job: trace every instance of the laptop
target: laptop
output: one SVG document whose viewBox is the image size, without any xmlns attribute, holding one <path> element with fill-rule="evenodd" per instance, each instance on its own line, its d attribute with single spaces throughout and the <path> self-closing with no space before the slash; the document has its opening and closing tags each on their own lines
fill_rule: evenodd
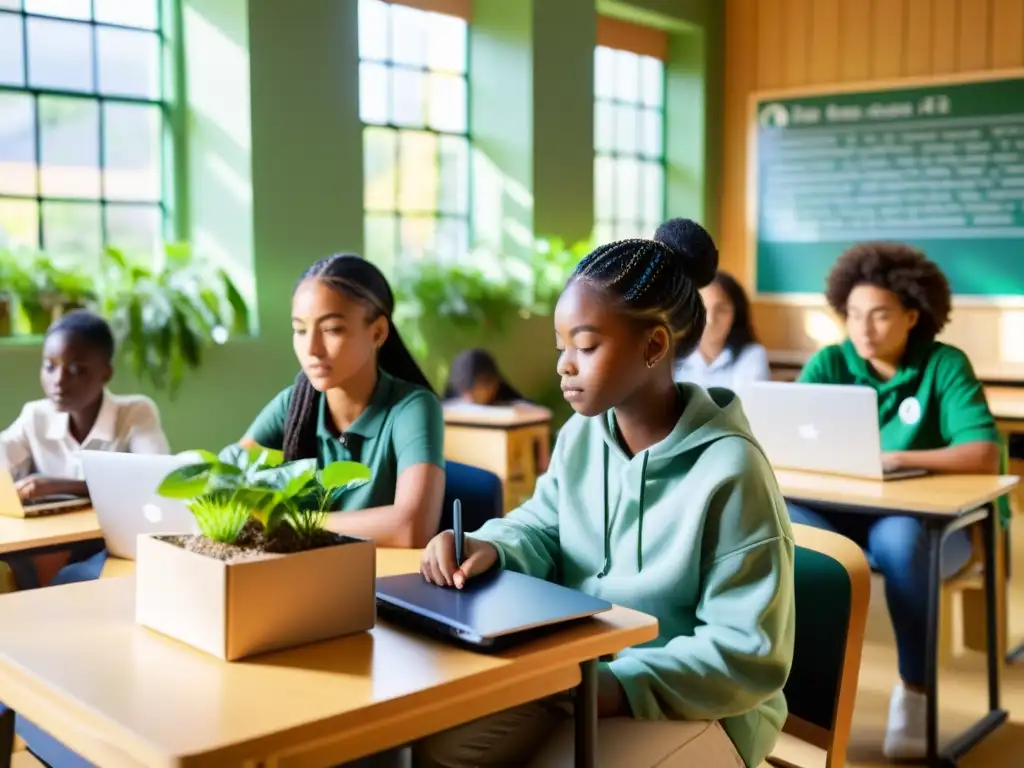
<svg viewBox="0 0 1024 768">
<path fill-rule="evenodd" d="M 69 495 L 53 495 L 31 500 L 22 500 L 17 492 L 14 479 L 10 472 L 6 470 L 0 470 L 0 516 L 23 518 L 33 518 L 88 508 L 91 500 L 87 497 Z"/>
<path fill-rule="evenodd" d="M 777 382 L 758 382 L 740 386 L 736 390 L 755 437 L 761 445 L 773 467 L 878 480 L 896 480 L 928 474 L 923 470 L 883 471 L 876 391 L 867 386 Z"/>
<path fill-rule="evenodd" d="M 168 499 L 157 494 L 157 489 L 165 477 L 176 468 L 194 462 L 194 457 L 189 455 L 162 455 L 122 453 L 102 451 L 81 451 L 80 455 L 87 485 L 92 499 L 93 508 L 104 536 L 108 552 L 114 557 L 135 560 L 137 541 L 139 534 L 198 534 L 198 527 L 184 500 Z"/>
<path fill-rule="evenodd" d="M 611 609 L 611 603 L 569 588 L 526 575 L 495 568 L 468 581 L 463 589 L 435 586 L 418 573 L 381 577 L 376 580 L 377 609 L 380 617 L 477 650 L 496 651 L 591 617 Z"/>
</svg>

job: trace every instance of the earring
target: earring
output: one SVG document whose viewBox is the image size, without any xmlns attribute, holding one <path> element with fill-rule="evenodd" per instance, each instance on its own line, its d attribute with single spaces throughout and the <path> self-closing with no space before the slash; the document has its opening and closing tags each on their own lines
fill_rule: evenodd
<svg viewBox="0 0 1024 768">
<path fill-rule="evenodd" d="M 646 366 L 648 369 L 652 369 L 656 363 L 658 361 L 650 360 L 652 359 L 648 359 L 644 362 L 646 362 Z"/>
</svg>

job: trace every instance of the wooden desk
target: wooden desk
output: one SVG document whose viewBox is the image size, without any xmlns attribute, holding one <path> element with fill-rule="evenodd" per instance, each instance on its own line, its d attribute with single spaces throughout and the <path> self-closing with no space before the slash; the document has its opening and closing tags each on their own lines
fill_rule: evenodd
<svg viewBox="0 0 1024 768">
<path fill-rule="evenodd" d="M 1000 568 L 1000 542 L 994 502 L 1014 489 L 1020 480 L 1015 476 L 972 476 L 936 475 L 892 481 L 869 481 L 803 472 L 776 470 L 776 476 L 783 496 L 798 503 L 869 515 L 897 513 L 919 518 L 927 527 L 930 565 L 927 622 L 926 695 L 934 702 L 938 694 L 938 641 L 942 584 L 939 554 L 945 533 L 980 521 L 984 526 L 985 559 L 983 577 L 985 603 L 986 651 L 990 706 L 985 716 L 940 751 L 938 746 L 937 707 L 929 707 L 927 718 L 928 765 L 952 765 L 1007 719 L 1007 712 L 1000 706 L 1000 673 L 1003 657 L 998 629 L 1004 610 L 1000 590 L 1006 583 Z"/>
<path fill-rule="evenodd" d="M 794 501 L 813 504 L 910 513 L 916 516 L 949 519 L 977 509 L 1011 492 L 1020 480 L 1017 476 L 936 475 L 885 482 L 787 470 L 776 470 L 775 474 L 784 497 Z"/>
<path fill-rule="evenodd" d="M 481 409 L 472 411 L 449 407 L 445 408 L 445 459 L 482 468 L 494 473 L 502 480 L 505 512 L 515 508 L 532 496 L 537 477 L 546 470 L 549 459 L 551 436 L 550 423 L 552 414 L 547 409 L 530 405 L 519 405 L 512 408 L 496 408 L 491 411 Z"/>
<path fill-rule="evenodd" d="M 134 624 L 134 577 L 123 577 L 2 596 L 0 615 L 0 688 L 4 702 L 93 763 L 109 768 L 132 766 L 333 765 L 405 744 L 456 725 L 581 684 L 581 663 L 657 637 L 655 618 L 618 607 L 597 619 L 499 654 L 478 654 L 418 636 L 381 621 L 369 632 L 229 664 Z M 380 563 L 414 569 L 418 551 L 383 556 Z M 593 687 L 594 664 L 585 663 Z"/>
<path fill-rule="evenodd" d="M 992 386 L 985 386 L 984 391 L 990 410 L 995 418 L 1000 431 L 1007 435 L 1024 432 L 1024 387 Z"/>
<path fill-rule="evenodd" d="M 43 516 L 34 518 L 19 518 L 0 516 L 0 555 L 41 549 L 93 539 L 103 538 L 95 513 L 91 509 Z"/>
</svg>

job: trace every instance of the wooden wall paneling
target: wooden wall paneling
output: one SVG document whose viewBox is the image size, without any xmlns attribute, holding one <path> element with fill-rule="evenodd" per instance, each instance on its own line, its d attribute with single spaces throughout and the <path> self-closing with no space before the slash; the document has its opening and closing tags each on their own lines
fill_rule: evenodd
<svg viewBox="0 0 1024 768">
<path fill-rule="evenodd" d="M 905 0 L 886 0 L 872 3 L 872 45 L 871 78 L 886 79 L 899 77 L 903 73 L 905 54 L 905 38 L 906 4 Z"/>
<path fill-rule="evenodd" d="M 959 0 L 957 35 L 958 35 L 958 53 L 957 70 L 963 72 L 969 72 L 990 68 L 991 12 L 989 0 Z"/>
<path fill-rule="evenodd" d="M 840 46 L 840 81 L 857 81 L 866 80 L 870 77 L 871 59 L 871 51 L 873 43 L 871 23 L 873 12 L 873 5 L 877 2 L 883 3 L 889 0 L 843 0 L 840 10 L 841 27 Z"/>
<path fill-rule="evenodd" d="M 996 69 L 1019 67 L 1024 66 L 1024 0 L 992 0 L 991 19 L 991 66 Z"/>
<path fill-rule="evenodd" d="M 932 15 L 932 39 L 931 74 L 938 74 L 952 73 L 958 71 L 957 64 L 958 53 L 957 46 L 957 31 L 959 11 L 958 0 L 933 0 Z"/>
<path fill-rule="evenodd" d="M 905 50 L 904 61 L 904 68 L 906 76 L 923 76 L 931 73 L 932 65 L 932 0 L 906 0 L 906 17 L 904 43 Z"/>
<path fill-rule="evenodd" d="M 786 42 L 784 56 L 784 86 L 793 87 L 806 84 L 808 80 L 809 35 L 814 11 L 811 0 L 785 0 L 784 5 Z"/>
<path fill-rule="evenodd" d="M 757 56 L 756 78 L 757 88 L 762 90 L 785 87 L 785 51 L 789 40 L 785 26 L 785 18 L 783 0 L 760 0 L 758 5 L 757 42 L 756 48 Z"/>
<path fill-rule="evenodd" d="M 840 37 L 840 0 L 815 0 L 812 10 L 810 24 L 809 52 L 807 58 L 807 82 L 812 84 L 837 82 L 839 77 Z"/>
</svg>

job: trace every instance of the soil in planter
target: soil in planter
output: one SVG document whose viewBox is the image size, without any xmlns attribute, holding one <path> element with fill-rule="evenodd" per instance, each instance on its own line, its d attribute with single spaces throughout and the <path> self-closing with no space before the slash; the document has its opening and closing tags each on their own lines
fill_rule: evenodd
<svg viewBox="0 0 1024 768">
<path fill-rule="evenodd" d="M 267 537 L 261 525 L 254 521 L 248 521 L 237 541 L 233 544 L 218 542 L 201 535 L 171 535 L 157 537 L 162 540 L 198 554 L 229 562 L 236 562 L 258 558 L 267 553 L 289 554 L 343 544 L 354 540 L 349 537 L 323 529 L 308 537 L 300 537 L 287 525 L 280 525 L 269 538 Z"/>
</svg>

